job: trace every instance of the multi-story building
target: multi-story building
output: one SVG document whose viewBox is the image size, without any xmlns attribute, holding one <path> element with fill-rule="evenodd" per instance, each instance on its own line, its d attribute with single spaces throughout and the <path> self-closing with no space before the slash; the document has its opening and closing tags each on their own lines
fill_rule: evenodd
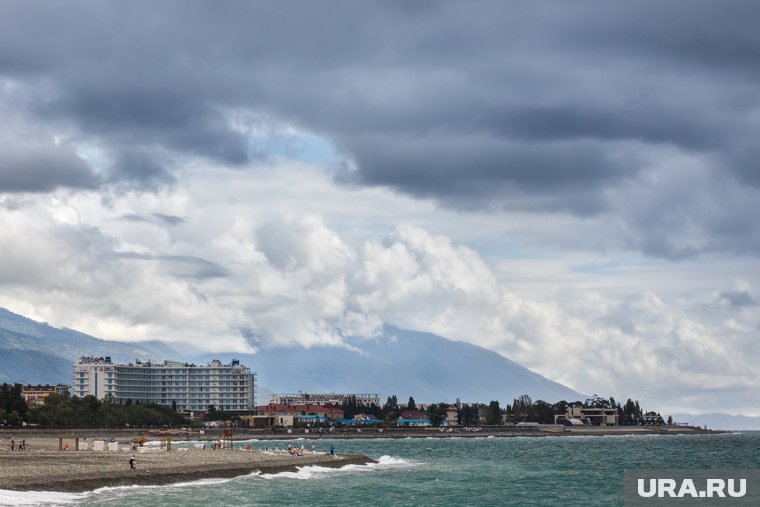
<svg viewBox="0 0 760 507">
<path fill-rule="evenodd" d="M 72 394 L 80 397 L 91 395 L 103 400 L 108 399 L 117 403 L 136 402 L 172 406 L 183 412 L 206 411 L 212 405 L 219 410 L 234 412 L 248 412 L 254 410 L 256 388 L 255 373 L 235 359 L 225 366 L 220 360 L 213 360 L 205 366 L 164 360 L 161 364 L 137 361 L 133 364 L 114 364 L 109 357 L 83 357 L 74 365 Z"/>
<path fill-rule="evenodd" d="M 69 393 L 69 388 L 65 385 L 58 384 L 53 386 L 47 385 L 21 385 L 21 395 L 27 404 L 42 404 L 49 395 L 54 394 L 65 396 Z"/>
<path fill-rule="evenodd" d="M 348 394 L 326 393 L 305 393 L 299 390 L 296 394 L 271 394 L 269 402 L 270 405 L 340 405 L 352 398 L 356 400 L 357 405 L 369 406 L 373 404 L 380 406 L 380 399 L 379 394 Z"/>
</svg>

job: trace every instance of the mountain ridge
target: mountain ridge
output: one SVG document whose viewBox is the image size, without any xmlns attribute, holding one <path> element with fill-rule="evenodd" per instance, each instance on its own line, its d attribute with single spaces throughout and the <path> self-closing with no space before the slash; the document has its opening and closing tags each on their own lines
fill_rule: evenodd
<svg viewBox="0 0 760 507">
<path fill-rule="evenodd" d="M 529 370 L 493 351 L 462 341 L 454 341 L 434 334 L 399 329 L 393 326 L 386 326 L 381 336 L 371 339 L 348 338 L 349 348 L 314 347 L 307 349 L 283 347 L 259 351 L 256 355 L 238 354 L 234 356 L 259 374 L 259 385 L 272 392 L 293 392 L 298 390 L 378 393 L 385 396 L 395 394 L 400 400 L 412 395 L 418 402 L 453 402 L 457 398 L 470 402 L 488 402 L 495 399 L 505 404 L 523 394 L 550 402 L 582 400 L 587 396 Z M 209 353 L 195 358 L 201 362 L 213 358 Z M 226 360 L 234 355 L 222 354 Z M 331 363 L 330 369 L 320 367 Z"/>
<path fill-rule="evenodd" d="M 0 308 L 0 382 L 41 383 L 70 383 L 73 362 L 83 355 L 111 356 L 115 362 L 166 359 L 201 362 L 217 359 L 239 359 L 257 373 L 262 392 L 323 391 L 363 392 L 387 395 L 396 394 L 400 400 L 412 395 L 420 402 L 453 401 L 457 398 L 471 402 L 487 402 L 497 400 L 505 404 L 523 394 L 550 402 L 561 400 L 583 400 L 586 396 L 527 369 L 493 351 L 462 341 L 453 341 L 437 335 L 385 326 L 382 335 L 371 339 L 361 338 L 347 338 L 347 348 L 323 347 L 301 348 L 294 347 L 263 350 L 254 355 L 225 353 L 208 354 L 187 358 L 160 341 L 135 343 L 102 340 L 69 328 L 56 328 Z"/>
<path fill-rule="evenodd" d="M 126 362 L 137 359 L 166 358 L 167 346 L 159 343 L 156 347 L 151 346 L 151 342 L 137 344 L 104 340 L 67 328 L 56 328 L 12 312 L 4 308 L 0 308 L 0 382 L 34 384 L 71 383 L 73 362 L 82 356 L 110 356 L 116 361 Z"/>
</svg>

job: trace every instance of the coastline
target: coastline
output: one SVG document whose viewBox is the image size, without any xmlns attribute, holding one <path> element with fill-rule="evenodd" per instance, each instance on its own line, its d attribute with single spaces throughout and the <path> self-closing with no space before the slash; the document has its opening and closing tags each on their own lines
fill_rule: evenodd
<svg viewBox="0 0 760 507">
<path fill-rule="evenodd" d="M 234 429 L 234 441 L 257 440 L 294 440 L 298 439 L 315 440 L 327 439 L 398 438 L 435 438 L 495 436 L 500 437 L 530 437 L 595 435 L 599 436 L 624 435 L 676 435 L 721 434 L 732 430 L 714 429 L 706 429 L 690 426 L 609 426 L 605 427 L 595 426 L 531 425 L 527 426 L 505 426 L 470 428 L 455 427 L 450 430 L 430 427 L 426 428 L 408 427 L 385 428 L 380 432 L 373 428 L 345 428 L 319 433 L 314 430 L 294 429 L 289 431 L 284 429 Z M 174 441 L 191 440 L 208 443 L 222 438 L 222 430 L 217 428 L 207 429 L 202 435 L 196 430 L 152 430 L 100 428 L 73 429 L 35 428 L 0 428 L 0 452 L 6 447 L 2 443 L 12 436 L 17 439 L 26 437 L 53 438 L 78 436 L 93 439 L 99 438 L 104 439 L 112 438 L 125 443 L 134 437 L 144 437 L 148 440 L 158 440 L 163 437 L 172 437 Z"/>
<path fill-rule="evenodd" d="M 272 474 L 291 471 L 295 472 L 301 467 L 313 465 L 336 468 L 354 464 L 363 465 L 377 462 L 364 455 L 344 455 L 332 456 L 325 452 L 314 452 L 306 451 L 300 456 L 294 456 L 282 451 L 256 451 L 246 452 L 239 449 L 206 449 L 188 448 L 165 451 L 153 448 L 151 452 L 136 452 L 137 470 L 130 470 L 129 460 L 133 453 L 130 448 L 128 439 L 118 438 L 119 451 L 74 451 L 58 451 L 58 439 L 52 437 L 26 436 L 27 451 L 11 451 L 8 438 L 4 435 L 0 452 L 0 489 L 20 491 L 84 492 L 104 487 L 143 485 L 164 485 L 216 478 L 231 478 L 255 473 Z"/>
<path fill-rule="evenodd" d="M 329 456 L 326 445 L 319 440 L 423 438 L 513 438 L 631 435 L 705 435 L 726 433 L 721 431 L 692 428 L 653 429 L 644 427 L 570 428 L 548 427 L 492 428 L 476 431 L 434 431 L 417 428 L 379 432 L 370 430 L 318 434 L 294 429 L 292 433 L 276 433 L 257 431 L 239 431 L 235 433 L 236 449 L 175 448 L 168 452 L 149 445 L 150 452 L 136 452 L 137 470 L 129 470 L 129 459 L 132 454 L 129 441 L 134 437 L 144 437 L 148 440 L 158 441 L 160 436 L 154 433 L 123 430 L 58 430 L 44 429 L 4 430 L 0 439 L 0 489 L 22 491 L 84 492 L 104 487 L 163 485 L 217 478 L 224 479 L 256 473 L 271 474 L 297 471 L 299 467 L 314 465 L 335 468 L 351 465 L 365 465 L 377 461 L 364 455 L 349 455 Z M 300 456 L 293 456 L 283 451 L 243 451 L 240 441 L 253 440 L 300 440 L 319 447 L 319 451 L 306 451 Z M 83 441 L 91 442 L 96 439 L 113 439 L 118 443 L 119 451 L 73 450 L 76 435 Z M 189 434 L 172 436 L 175 441 L 216 441 L 219 431 L 207 431 L 205 435 Z M 17 441 L 26 440 L 26 451 L 10 451 L 10 437 Z M 57 451 L 60 437 L 70 443 L 71 451 Z"/>
</svg>

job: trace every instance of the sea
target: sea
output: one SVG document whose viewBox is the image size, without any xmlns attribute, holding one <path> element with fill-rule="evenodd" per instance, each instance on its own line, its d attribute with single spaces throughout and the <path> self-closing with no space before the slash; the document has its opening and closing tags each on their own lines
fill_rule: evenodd
<svg viewBox="0 0 760 507">
<path fill-rule="evenodd" d="M 0 490 L 0 505 L 175 506 L 307 505 L 312 506 L 420 505 L 431 506 L 472 505 L 527 505 L 608 506 L 623 505 L 623 473 L 630 469 L 760 469 L 760 432 L 736 432 L 723 434 L 542 437 L 501 438 L 489 436 L 461 438 L 335 439 L 282 441 L 250 440 L 251 446 L 260 449 L 285 449 L 289 443 L 326 452 L 334 444 L 337 454 L 364 454 L 377 460 L 376 464 L 347 466 L 337 469 L 307 465 L 297 471 L 274 474 L 253 474 L 230 479 L 210 479 L 166 486 L 141 486 L 102 488 L 88 493 L 20 492 Z"/>
</svg>

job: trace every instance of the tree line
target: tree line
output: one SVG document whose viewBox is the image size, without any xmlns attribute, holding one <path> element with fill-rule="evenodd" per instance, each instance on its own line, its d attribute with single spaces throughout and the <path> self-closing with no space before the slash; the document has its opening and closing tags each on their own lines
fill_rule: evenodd
<svg viewBox="0 0 760 507">
<path fill-rule="evenodd" d="M 644 411 L 637 400 L 628 399 L 624 404 L 617 403 L 613 397 L 605 398 L 595 395 L 584 401 L 569 401 L 563 400 L 553 403 L 542 400 L 533 401 L 528 395 L 522 395 L 502 409 L 497 399 L 487 404 L 478 403 L 464 404 L 458 400 L 455 404 L 457 411 L 457 424 L 463 426 L 514 424 L 522 422 L 530 422 L 542 424 L 554 424 L 556 416 L 566 414 L 569 407 L 613 409 L 618 414 L 619 425 L 626 425 L 657 424 L 666 424 L 660 414 L 653 411 Z M 404 410 L 417 410 L 417 404 L 411 395 L 406 405 L 400 404 L 396 395 L 390 395 L 383 406 L 359 404 L 355 398 L 350 397 L 341 405 L 345 418 L 350 419 L 359 414 L 366 414 L 387 423 L 392 423 L 400 417 Z M 433 426 L 440 426 L 446 417 L 447 410 L 450 405 L 446 403 L 426 405 L 425 414 Z M 672 424 L 672 418 L 668 417 L 667 424 Z"/>
<path fill-rule="evenodd" d="M 28 405 L 21 395 L 21 386 L 4 384 L 0 388 L 0 422 L 10 425 L 18 425 L 25 423 L 46 427 L 65 428 L 102 428 L 179 426 L 189 424 L 189 420 L 172 408 L 153 404 L 120 404 L 102 401 L 91 395 L 82 398 L 65 395 L 51 394 L 47 396 L 42 404 Z"/>
<path fill-rule="evenodd" d="M 1 384 L 0 389 L 0 423 L 10 425 L 28 423 L 48 427 L 72 428 L 185 426 L 191 424 L 190 420 L 176 410 L 176 406 L 169 407 L 152 404 L 131 403 L 121 404 L 100 400 L 90 395 L 81 398 L 54 394 L 49 395 L 42 404 L 29 406 L 22 397 L 20 385 Z M 522 422 L 553 424 L 557 415 L 564 415 L 571 406 L 590 408 L 615 409 L 621 425 L 661 424 L 666 422 L 655 412 L 645 412 L 637 400 L 628 399 L 624 404 L 617 403 L 614 398 L 604 398 L 595 395 L 584 401 L 548 403 L 542 400 L 533 401 L 528 395 L 522 395 L 503 407 L 495 400 L 486 405 L 481 403 L 467 404 L 456 401 L 457 419 L 448 423 L 464 426 L 515 424 Z M 418 405 L 411 395 L 406 404 L 400 403 L 396 395 L 390 395 L 384 405 L 359 403 L 355 397 L 348 397 L 341 406 L 346 420 L 361 414 L 380 420 L 384 424 L 393 424 L 407 410 L 418 410 Z M 446 403 L 426 404 L 423 417 L 429 420 L 432 426 L 441 426 L 445 421 L 450 405 Z M 203 419 L 207 421 L 238 419 L 237 415 L 217 410 L 210 405 Z M 669 416 L 667 424 L 673 423 Z"/>
</svg>

